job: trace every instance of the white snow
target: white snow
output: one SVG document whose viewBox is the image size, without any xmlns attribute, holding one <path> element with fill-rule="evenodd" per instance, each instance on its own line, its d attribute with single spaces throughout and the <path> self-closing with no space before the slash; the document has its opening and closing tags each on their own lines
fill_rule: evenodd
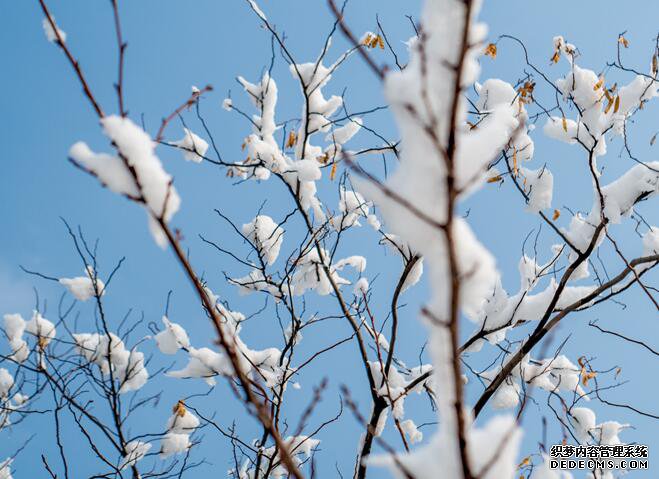
<svg viewBox="0 0 659 479">
<path fill-rule="evenodd" d="M 106 335 L 101 335 L 97 333 L 80 333 L 73 336 L 78 352 L 88 361 L 97 365 L 104 375 L 109 375 L 112 370 L 114 380 L 118 381 L 120 394 L 140 389 L 147 382 L 149 375 L 144 363 L 144 354 L 134 349 L 130 350 L 126 349 L 124 342 L 113 333 Z"/>
<path fill-rule="evenodd" d="M 266 264 L 271 265 L 275 262 L 279 254 L 284 235 L 283 229 L 273 221 L 271 217 L 264 215 L 258 215 L 249 223 L 242 225 L 242 234 L 251 241 L 256 247 L 260 255 L 264 260 Z"/>
<path fill-rule="evenodd" d="M 101 121 L 105 134 L 112 140 L 119 152 L 134 170 L 141 188 L 141 192 L 148 207 L 151 231 L 158 245 L 164 248 L 167 243 L 167 238 L 152 216 L 163 217 L 167 223 L 178 210 L 180 205 L 180 197 L 172 184 L 172 178 L 163 168 L 159 159 L 155 154 L 155 145 L 148 134 L 128 118 L 113 115 L 105 117 Z"/>
<path fill-rule="evenodd" d="M 118 466 L 118 470 L 122 470 L 128 467 L 132 467 L 146 455 L 153 445 L 140 441 L 132 441 L 127 443 L 125 447 L 125 454 Z"/>
<path fill-rule="evenodd" d="M 60 278 L 59 282 L 63 285 L 73 294 L 75 298 L 81 301 L 86 301 L 96 295 L 98 289 L 98 294 L 102 296 L 105 294 L 105 286 L 102 280 L 100 280 L 91 266 L 87 266 L 86 276 L 70 278 Z M 94 286 L 94 280 L 96 283 L 96 289 Z"/>
<path fill-rule="evenodd" d="M 13 477 L 11 473 L 11 467 L 10 467 L 13 461 L 13 459 L 12 458 L 8 458 L 1 462 L 0 463 L 0 479 L 13 479 Z"/>
<path fill-rule="evenodd" d="M 0 368 L 0 398 L 5 400 L 9 397 L 9 393 L 14 384 L 14 378 L 8 370 L 4 368 Z"/>
<path fill-rule="evenodd" d="M 27 343 L 23 338 L 26 327 L 26 322 L 20 314 L 4 314 L 4 328 L 12 353 L 10 358 L 19 363 L 23 362 L 28 358 L 30 351 Z"/>
<path fill-rule="evenodd" d="M 186 161 L 192 161 L 196 163 L 201 163 L 209 147 L 207 142 L 187 128 L 184 128 L 184 136 L 181 140 L 171 143 L 182 150 L 183 156 Z"/>
<path fill-rule="evenodd" d="M 551 207 L 553 192 L 553 175 L 546 167 L 538 170 L 533 170 L 521 167 L 520 172 L 523 179 L 524 188 L 529 197 L 527 208 L 528 211 L 535 213 Z"/>
<path fill-rule="evenodd" d="M 54 30 L 48 18 L 44 18 L 42 22 L 42 26 L 45 34 L 48 41 L 53 43 L 58 42 L 57 34 L 58 34 L 62 42 L 66 41 L 67 34 L 57 26 L 56 22 L 54 17 L 51 17 L 53 22 L 56 25 Z"/>
<path fill-rule="evenodd" d="M 56 335 L 56 329 L 53 323 L 46 319 L 38 312 L 34 311 L 32 319 L 26 322 L 25 327 L 25 331 L 33 335 L 38 339 L 40 346 L 45 347 Z"/>
<path fill-rule="evenodd" d="M 160 351 L 165 354 L 175 354 L 178 350 L 182 348 L 186 349 L 190 347 L 190 342 L 187 333 L 183 327 L 176 323 L 172 323 L 165 315 L 161 318 L 165 328 L 154 337 Z"/>
<path fill-rule="evenodd" d="M 161 442 L 160 457 L 164 459 L 172 455 L 186 452 L 191 446 L 189 435 L 169 432 L 164 436 Z"/>
</svg>

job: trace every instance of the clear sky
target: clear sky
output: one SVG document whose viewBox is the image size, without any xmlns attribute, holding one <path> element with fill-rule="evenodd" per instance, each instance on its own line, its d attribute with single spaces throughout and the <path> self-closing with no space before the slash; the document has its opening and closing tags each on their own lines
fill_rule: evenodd
<svg viewBox="0 0 659 479">
<path fill-rule="evenodd" d="M 212 332 L 172 254 L 159 250 L 150 238 L 142 210 L 105 190 L 66 161 L 68 147 L 82 139 L 96 151 L 110 149 L 72 71 L 59 50 L 45 40 L 37 0 L 0 3 L 0 48 L 4 65 L 0 79 L 2 170 L 0 179 L 0 313 L 19 312 L 27 316 L 34 307 L 34 285 L 54 317 L 61 289 L 20 272 L 19 265 L 58 277 L 80 275 L 80 264 L 60 217 L 100 240 L 101 274 L 107 274 L 123 255 L 127 258 L 105 300 L 117 323 L 131 307 L 148 322 L 160 320 L 169 289 L 174 291 L 169 317 L 185 325 L 196 345 L 209 345 Z M 270 59 L 270 39 L 244 1 L 201 1 L 145 0 L 119 3 L 127 43 L 125 94 L 129 116 L 155 134 L 161 118 L 188 97 L 191 85 L 213 84 L 215 91 L 204 99 L 201 107 L 223 155 L 230 160 L 241 160 L 240 144 L 250 125 L 219 107 L 227 93 L 249 112 L 248 104 L 235 77 L 257 80 Z M 486 0 L 480 18 L 490 25 L 490 38 L 506 33 L 523 39 L 533 60 L 554 79 L 565 73 L 565 63 L 549 67 L 553 36 L 561 34 L 581 51 L 580 64 L 599 72 L 615 57 L 617 35 L 625 30 L 631 46 L 624 53 L 627 64 L 646 70 L 659 18 L 659 3 L 646 1 L 600 2 Z M 261 308 L 262 297 L 241 297 L 223 282 L 223 273 L 246 274 L 229 258 L 220 256 L 202 243 L 197 234 L 244 249 L 213 211 L 217 207 L 239 224 L 248 222 L 267 197 L 266 212 L 281 219 L 291 207 L 277 185 L 232 184 L 215 165 L 183 163 L 178 152 L 163 148 L 158 150 L 167 170 L 173 174 L 184 203 L 173 223 L 182 230 L 194 265 L 231 306 L 248 314 Z M 623 402 L 632 393 L 635 407 L 658 414 L 655 357 L 618 340 L 593 333 L 587 321 L 598 318 L 609 327 L 625 331 L 659 346 L 656 312 L 636 288 L 623 298 L 626 308 L 616 304 L 577 315 L 555 335 L 555 345 L 572 333 L 565 351 L 574 361 L 583 354 L 598 358 L 601 369 L 620 365 L 627 384 L 606 397 Z M 106 112 L 115 112 L 116 48 L 109 1 L 54 0 L 48 3 Z M 507 183 L 500 190 L 490 186 L 468 203 L 470 223 L 496 257 L 506 285 L 514 289 L 518 283 L 517 266 L 524 236 L 541 224 L 537 218 L 524 212 L 519 197 Z M 270 19 L 287 37 L 288 45 L 300 63 L 315 60 L 333 18 L 324 0 L 272 0 L 258 2 Z M 555 175 L 555 205 L 589 211 L 592 198 L 585 162 L 578 150 L 543 137 L 540 128 L 535 132 L 536 152 L 531 168 L 547 163 Z M 356 32 L 376 29 L 376 12 L 400 56 L 406 57 L 403 42 L 413 34 L 406 14 L 419 18 L 420 2 L 351 0 L 346 17 Z M 39 453 L 55 457 L 53 421 L 39 416 L 0 433 L 0 459 L 13 452 L 30 434 L 38 435 L 15 462 L 16 478 L 43 477 Z M 355 55 L 324 91 L 339 95 L 346 86 L 346 106 L 353 112 L 384 104 L 379 83 Z M 321 477 L 335 477 L 334 464 L 349 476 L 359 433 L 353 418 L 347 411 L 339 424 L 327 428 L 317 459 Z M 365 402 L 354 346 L 348 344 L 332 359 L 333 372 L 317 366 L 292 404 L 303 408 L 313 385 L 324 375 L 339 377 Z M 196 404 L 226 426 L 234 416 L 247 441 L 259 434 L 252 421 L 243 415 L 224 385 Z M 182 394 L 207 390 L 203 383 L 160 378 L 150 391 L 165 390 L 162 401 L 136 430 L 164 428 L 172 403 Z M 655 421 L 622 410 L 594 405 L 599 419 L 633 423 L 635 430 L 624 433 L 623 438 L 650 445 L 650 459 L 659 448 Z M 428 294 L 423 285 L 408 295 L 400 354 L 414 364 L 425 337 L 414 312 Z M 513 83 L 524 75 L 523 54 L 513 42 L 500 42 L 497 60 L 483 59 L 483 78 L 498 77 Z M 192 477 L 205 477 L 215 468 L 222 471 L 230 467 L 230 446 L 226 440 L 207 427 L 203 445 L 195 457 L 209 461 Z M 279 56 L 273 73 L 280 90 L 277 119 L 288 119 L 300 115 L 300 92 Z M 657 129 L 658 105 L 651 105 L 631 127 L 636 154 L 645 161 L 657 158 L 648 141 Z M 617 139 L 602 162 L 606 183 L 633 165 Z M 549 414 L 543 392 L 529 412 L 524 451 L 533 452 L 539 439 L 541 413 Z M 380 255 L 368 264 L 367 273 L 387 286 L 400 267 L 395 257 Z M 256 327 L 245 327 L 245 339 L 260 348 L 272 345 L 262 331 L 272 331 L 274 318 L 258 317 Z M 631 257 L 640 253 L 640 241 L 629 222 L 611 231 Z M 339 378 L 334 380 L 315 418 L 317 424 L 337 412 Z M 88 450 L 72 428 L 70 455 L 81 458 L 77 477 L 84 477 Z M 422 422 L 435 420 L 424 397 L 409 401 L 410 413 Z M 373 116 L 371 125 L 394 139 L 396 129 L 389 114 Z M 354 252 L 366 251 L 374 237 L 366 232 L 351 233 Z M 93 328 L 91 304 L 78 306 L 80 330 Z M 348 334 L 348 325 L 336 321 L 321 331 L 333 338 Z M 165 135 L 171 140 L 182 137 L 181 125 L 175 121 Z M 346 45 L 338 33 L 330 58 L 335 58 Z M 645 206 L 646 217 L 657 225 L 656 206 Z M 364 134 L 354 146 L 372 146 L 375 139 Z M 553 240 L 545 229 L 539 245 L 546 248 Z M 192 114 L 185 116 L 197 133 L 202 130 Z M 621 269 L 619 260 L 612 259 L 610 272 Z M 470 389 L 470 403 L 477 397 L 478 385 Z M 310 338 L 308 350 L 323 343 Z M 553 430 L 553 440 L 560 440 L 559 430 Z M 153 364 L 171 365 L 156 357 Z M 150 334 L 145 323 L 139 335 Z M 652 477 L 638 472 L 631 477 Z M 377 470 L 372 477 L 386 477 Z"/>
</svg>

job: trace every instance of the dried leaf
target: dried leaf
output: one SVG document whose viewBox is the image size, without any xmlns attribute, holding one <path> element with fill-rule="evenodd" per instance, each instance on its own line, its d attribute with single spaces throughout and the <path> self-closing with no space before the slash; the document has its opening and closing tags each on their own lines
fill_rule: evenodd
<svg viewBox="0 0 659 479">
<path fill-rule="evenodd" d="M 552 216 L 552 220 L 555 221 L 559 218 L 561 214 L 559 210 L 557 209 L 555 209 Z"/>
<path fill-rule="evenodd" d="M 619 367 L 616 370 L 615 377 L 617 380 L 618 375 L 621 373 L 622 369 L 623 368 Z"/>
<path fill-rule="evenodd" d="M 596 84 L 594 85 L 593 90 L 596 91 L 601 88 L 604 82 L 604 77 L 600 77 Z"/>
<path fill-rule="evenodd" d="M 655 144 L 657 137 L 657 136 L 659 133 L 659 131 L 652 136 L 652 137 L 650 141 L 650 146 L 653 146 Z"/>
<path fill-rule="evenodd" d="M 614 113 L 617 113 L 619 109 L 620 105 L 620 97 L 618 96 L 616 96 L 614 104 Z"/>
<path fill-rule="evenodd" d="M 495 59 L 497 55 L 497 46 L 493 43 L 489 43 L 486 48 L 484 52 L 485 56 L 489 56 L 493 59 Z"/>
<path fill-rule="evenodd" d="M 378 34 L 377 37 L 378 43 L 378 47 L 379 45 L 380 49 L 384 49 L 384 42 L 382 36 Z"/>
<path fill-rule="evenodd" d="M 487 183 L 496 183 L 502 181 L 503 181 L 503 179 L 501 175 L 497 175 L 490 178 L 488 178 Z"/>
<path fill-rule="evenodd" d="M 607 94 L 608 100 L 608 102 L 606 107 L 604 111 L 604 114 L 608 114 L 610 110 L 614 103 L 613 98 L 608 95 Z"/>
<path fill-rule="evenodd" d="M 180 417 L 184 417 L 186 413 L 186 409 L 183 401 L 179 400 L 172 410 L 172 412 Z"/>
<path fill-rule="evenodd" d="M 330 180 L 333 181 L 334 181 L 336 175 L 337 167 L 337 162 L 334 162 L 331 169 L 330 174 Z"/>
<path fill-rule="evenodd" d="M 586 372 L 586 373 L 582 375 L 582 384 L 585 386 L 587 386 L 589 381 L 595 377 L 596 377 L 597 373 L 593 371 L 589 371 L 591 372 Z"/>
<path fill-rule="evenodd" d="M 513 170 L 515 178 L 517 176 L 518 176 L 517 154 L 517 149 L 515 146 L 513 149 Z"/>
<path fill-rule="evenodd" d="M 523 459 L 518 465 L 517 468 L 520 469 L 525 466 L 529 465 L 531 463 L 530 456 L 528 456 L 524 458 Z"/>
<path fill-rule="evenodd" d="M 286 148 L 291 148 L 296 144 L 297 138 L 296 133 L 293 131 L 291 131 L 288 136 L 286 144 Z"/>
<path fill-rule="evenodd" d="M 560 50 L 557 49 L 554 53 L 550 60 L 551 62 L 555 64 L 558 63 L 558 62 L 560 58 Z"/>
<path fill-rule="evenodd" d="M 622 44 L 625 48 L 628 48 L 629 46 L 629 42 L 625 37 L 621 35 L 618 39 L 618 43 Z"/>
<path fill-rule="evenodd" d="M 562 124 L 563 130 L 567 133 L 568 130 L 567 125 L 567 121 L 565 117 L 562 117 Z"/>
<path fill-rule="evenodd" d="M 362 45 L 366 46 L 370 46 L 371 41 L 373 37 L 369 32 L 364 38 L 362 42 Z"/>
</svg>

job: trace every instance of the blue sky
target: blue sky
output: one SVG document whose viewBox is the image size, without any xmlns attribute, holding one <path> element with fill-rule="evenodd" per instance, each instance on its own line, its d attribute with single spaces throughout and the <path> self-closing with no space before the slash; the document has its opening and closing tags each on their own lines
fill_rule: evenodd
<svg viewBox="0 0 659 479">
<path fill-rule="evenodd" d="M 34 306 L 34 285 L 54 316 L 61 289 L 21 273 L 19 264 L 57 277 L 80 275 L 79 261 L 59 217 L 81 227 L 88 237 L 100 239 L 101 272 L 107 274 L 123 255 L 127 259 L 105 301 L 117 322 L 129 308 L 144 313 L 147 322 L 160 320 L 168 291 L 174 290 L 170 318 L 185 325 L 197 345 L 208 345 L 211 331 L 173 255 L 157 248 L 148 234 L 142 210 L 107 191 L 66 162 L 67 151 L 75 141 L 84 140 L 95 150 L 106 151 L 110 148 L 98 129 L 97 121 L 61 52 L 44 38 L 38 2 L 4 2 L 1 11 L 0 47 L 5 66 L 0 79 L 0 107 L 5 121 L 0 131 L 4 167 L 0 180 L 0 313 L 19 312 L 26 316 Z M 244 1 L 144 1 L 119 3 L 127 43 L 125 94 L 130 116 L 155 134 L 161 118 L 188 97 L 191 85 L 213 84 L 215 91 L 205 97 L 201 107 L 224 157 L 241 160 L 240 145 L 250 126 L 219 107 L 229 90 L 235 103 L 250 110 L 235 76 L 257 81 L 270 58 L 270 39 Z M 524 40 L 534 61 L 554 79 L 565 72 L 565 64 L 549 67 L 553 35 L 561 34 L 580 48 L 582 65 L 599 72 L 615 55 L 617 34 L 626 30 L 631 47 L 624 52 L 627 64 L 647 69 L 659 16 L 659 4 L 652 2 L 525 2 L 513 0 L 486 0 L 480 19 L 489 24 L 491 39 L 507 32 Z M 291 207 L 276 184 L 232 184 L 216 166 L 184 163 L 177 151 L 158 150 L 167 170 L 173 174 L 184 203 L 173 224 L 182 229 L 194 265 L 233 307 L 248 314 L 261 308 L 262 297 L 241 297 L 223 282 L 223 271 L 244 275 L 238 265 L 203 245 L 197 234 L 244 248 L 212 210 L 217 207 L 239 224 L 248 222 L 266 198 L 265 212 L 280 220 Z M 602 369 L 619 364 L 630 383 L 606 397 L 621 401 L 634 391 L 634 404 L 640 409 L 657 413 L 655 384 L 646 377 L 654 375 L 654 357 L 619 341 L 593 333 L 587 322 L 600 317 L 602 323 L 652 342 L 657 333 L 656 312 L 635 289 L 625 296 L 626 310 L 615 304 L 578 315 L 556 333 L 555 344 L 572 332 L 566 351 L 574 360 L 583 354 L 599 358 Z M 116 111 L 116 98 L 112 85 L 116 77 L 116 48 L 109 2 L 71 0 L 48 2 L 105 111 Z M 487 188 L 468 203 L 471 224 L 496 257 L 506 285 L 515 288 L 522 238 L 540 224 L 537 218 L 526 213 L 509 185 Z M 287 34 L 289 47 L 300 62 L 316 58 L 333 19 L 324 1 L 271 0 L 259 3 L 272 22 Z M 588 211 L 591 204 L 590 182 L 583 157 L 577 149 L 544 138 L 539 128 L 535 133 L 536 153 L 531 168 L 547 163 L 555 175 L 555 204 Z M 351 1 L 346 15 L 355 32 L 376 29 L 376 12 L 398 52 L 405 57 L 403 41 L 412 35 L 406 13 L 418 18 L 420 2 Z M 40 435 L 16 461 L 17 478 L 43 474 L 38 454 L 53 454 L 53 423 L 43 416 L 1 433 L 0 459 L 36 431 Z M 332 358 L 332 371 L 318 366 L 306 374 L 305 393 L 324 375 L 336 378 L 314 420 L 320 422 L 338 410 L 338 381 L 346 383 L 365 402 L 353 346 L 348 345 Z M 352 112 L 384 104 L 378 82 L 356 56 L 331 81 L 325 92 L 340 94 L 345 86 L 347 106 Z M 334 461 L 349 476 L 359 428 L 347 411 L 339 424 L 327 429 L 318 458 L 321 477 L 333 477 Z M 414 311 L 427 295 L 423 285 L 408 294 L 400 355 L 413 365 L 425 338 Z M 224 426 L 235 415 L 245 438 L 250 439 L 258 433 L 252 421 L 244 416 L 225 387 L 219 387 L 197 405 L 208 412 L 216 410 Z M 501 42 L 497 60 L 483 59 L 483 79 L 494 76 L 512 82 L 523 76 L 524 64 L 520 49 L 511 42 Z M 623 410 L 595 406 L 599 419 L 633 423 L 636 429 L 623 437 L 657 448 L 655 423 Z M 276 118 L 282 120 L 300 115 L 300 91 L 279 57 L 273 74 L 281 92 Z M 657 129 L 657 105 L 650 105 L 631 128 L 636 154 L 644 160 L 657 158 L 648 141 Z M 213 463 L 197 470 L 228 469 L 230 449 L 227 441 L 206 428 L 204 443 L 197 456 Z M 181 383 L 165 378 L 153 386 L 165 390 L 162 402 L 138 428 L 163 428 L 172 403 L 180 396 Z M 607 182 L 634 164 L 622 152 L 619 140 L 609 145 L 609 153 L 602 161 Z M 396 258 L 377 253 L 366 270 L 386 287 L 400 267 Z M 273 318 L 260 317 L 244 329 L 248 343 L 268 347 Z M 629 222 L 611 230 L 631 257 L 640 253 L 640 242 Z M 541 416 L 536 409 L 528 415 L 525 451 L 533 451 L 538 440 Z M 351 235 L 349 251 L 365 254 L 374 239 L 365 229 Z M 435 419 L 423 397 L 409 401 L 410 412 L 422 421 Z M 371 125 L 393 138 L 397 134 L 390 115 L 374 115 Z M 320 327 L 319 338 L 348 335 L 347 325 L 337 322 Z M 91 305 L 79 305 L 81 329 L 93 329 Z M 374 139 L 364 134 L 355 139 L 355 146 L 373 146 Z M 181 125 L 174 121 L 166 138 L 181 138 Z M 335 58 L 346 44 L 338 34 L 330 58 Z M 292 406 L 304 407 L 308 396 L 291 394 Z M 645 217 L 657 224 L 656 207 L 644 206 Z M 186 392 L 206 390 L 201 382 L 186 382 Z M 191 113 L 185 117 L 197 134 L 202 130 Z M 554 239 L 544 229 L 539 251 Z M 309 352 L 323 341 L 309 338 Z M 80 477 L 86 473 L 87 463 L 80 459 Z M 541 413 L 549 414 L 540 394 Z M 469 389 L 472 402 L 479 388 Z M 72 438 L 72 448 L 83 446 Z M 622 266 L 612 261 L 613 272 Z M 385 477 L 380 470 L 372 477 Z"/>
</svg>

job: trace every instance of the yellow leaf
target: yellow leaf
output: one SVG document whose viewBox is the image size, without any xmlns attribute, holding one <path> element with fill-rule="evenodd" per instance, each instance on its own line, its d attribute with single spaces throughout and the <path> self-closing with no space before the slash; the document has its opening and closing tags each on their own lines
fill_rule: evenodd
<svg viewBox="0 0 659 479">
<path fill-rule="evenodd" d="M 530 456 L 526 456 L 518 465 L 517 468 L 520 469 L 525 466 L 529 465 L 531 461 L 530 460 Z"/>
<path fill-rule="evenodd" d="M 651 71 L 654 77 L 656 75 L 658 71 L 658 63 L 657 54 L 655 53 L 652 58 L 652 67 Z"/>
<path fill-rule="evenodd" d="M 291 131 L 288 136 L 288 138 L 286 144 L 286 148 L 292 148 L 295 144 L 297 140 L 297 137 L 294 131 Z"/>
<path fill-rule="evenodd" d="M 337 162 L 334 162 L 331 169 L 330 176 L 330 180 L 333 181 L 334 181 L 337 169 Z"/>
<path fill-rule="evenodd" d="M 629 44 L 629 42 L 625 37 L 621 35 L 618 40 L 618 42 L 624 46 L 626 48 L 628 48 Z"/>
<path fill-rule="evenodd" d="M 384 49 L 384 42 L 382 36 L 378 34 L 377 37 L 378 43 L 378 47 L 379 45 L 380 49 Z"/>
<path fill-rule="evenodd" d="M 513 168 L 515 178 L 517 175 L 518 177 L 517 155 L 517 149 L 515 146 L 513 149 Z"/>
<path fill-rule="evenodd" d="M 555 221 L 559 218 L 561 214 L 559 210 L 557 209 L 555 209 L 552 216 L 552 220 Z"/>
<path fill-rule="evenodd" d="M 487 183 L 496 183 L 502 181 L 503 179 L 501 175 L 497 175 L 492 177 L 487 180 Z"/>
<path fill-rule="evenodd" d="M 486 48 L 484 52 L 485 56 L 489 56 L 493 59 L 495 59 L 497 55 L 497 46 L 493 43 L 489 43 Z"/>
<path fill-rule="evenodd" d="M 623 368 L 619 367 L 616 370 L 615 377 L 617 380 L 618 375 L 621 373 L 622 369 Z"/>
<path fill-rule="evenodd" d="M 563 130 L 567 133 L 568 130 L 567 125 L 567 121 L 565 117 L 562 117 L 562 124 Z"/>
<path fill-rule="evenodd" d="M 594 85 L 593 90 L 595 91 L 602 87 L 602 86 L 604 82 L 604 77 L 600 77 L 596 84 Z"/>
<path fill-rule="evenodd" d="M 560 50 L 556 50 L 551 58 L 551 62 L 555 64 L 558 63 L 558 62 L 560 58 Z"/>
<path fill-rule="evenodd" d="M 614 113 L 617 113 L 619 109 L 620 105 L 620 97 L 618 96 L 616 96 L 614 104 Z"/>
<path fill-rule="evenodd" d="M 372 36 L 369 32 L 364 38 L 362 42 L 362 45 L 366 46 L 370 46 Z"/>
<path fill-rule="evenodd" d="M 589 381 L 589 380 L 595 377 L 596 377 L 597 373 L 593 371 L 591 371 L 585 373 L 582 378 L 582 384 L 586 387 Z"/>
<path fill-rule="evenodd" d="M 183 401 L 179 400 L 172 410 L 172 412 L 180 417 L 184 417 L 186 413 L 186 409 Z"/>
<path fill-rule="evenodd" d="M 608 113 L 613 105 L 614 101 L 613 102 L 613 98 L 608 95 L 607 94 L 608 99 L 608 102 L 606 107 L 604 111 L 604 114 L 608 114 Z"/>
</svg>

